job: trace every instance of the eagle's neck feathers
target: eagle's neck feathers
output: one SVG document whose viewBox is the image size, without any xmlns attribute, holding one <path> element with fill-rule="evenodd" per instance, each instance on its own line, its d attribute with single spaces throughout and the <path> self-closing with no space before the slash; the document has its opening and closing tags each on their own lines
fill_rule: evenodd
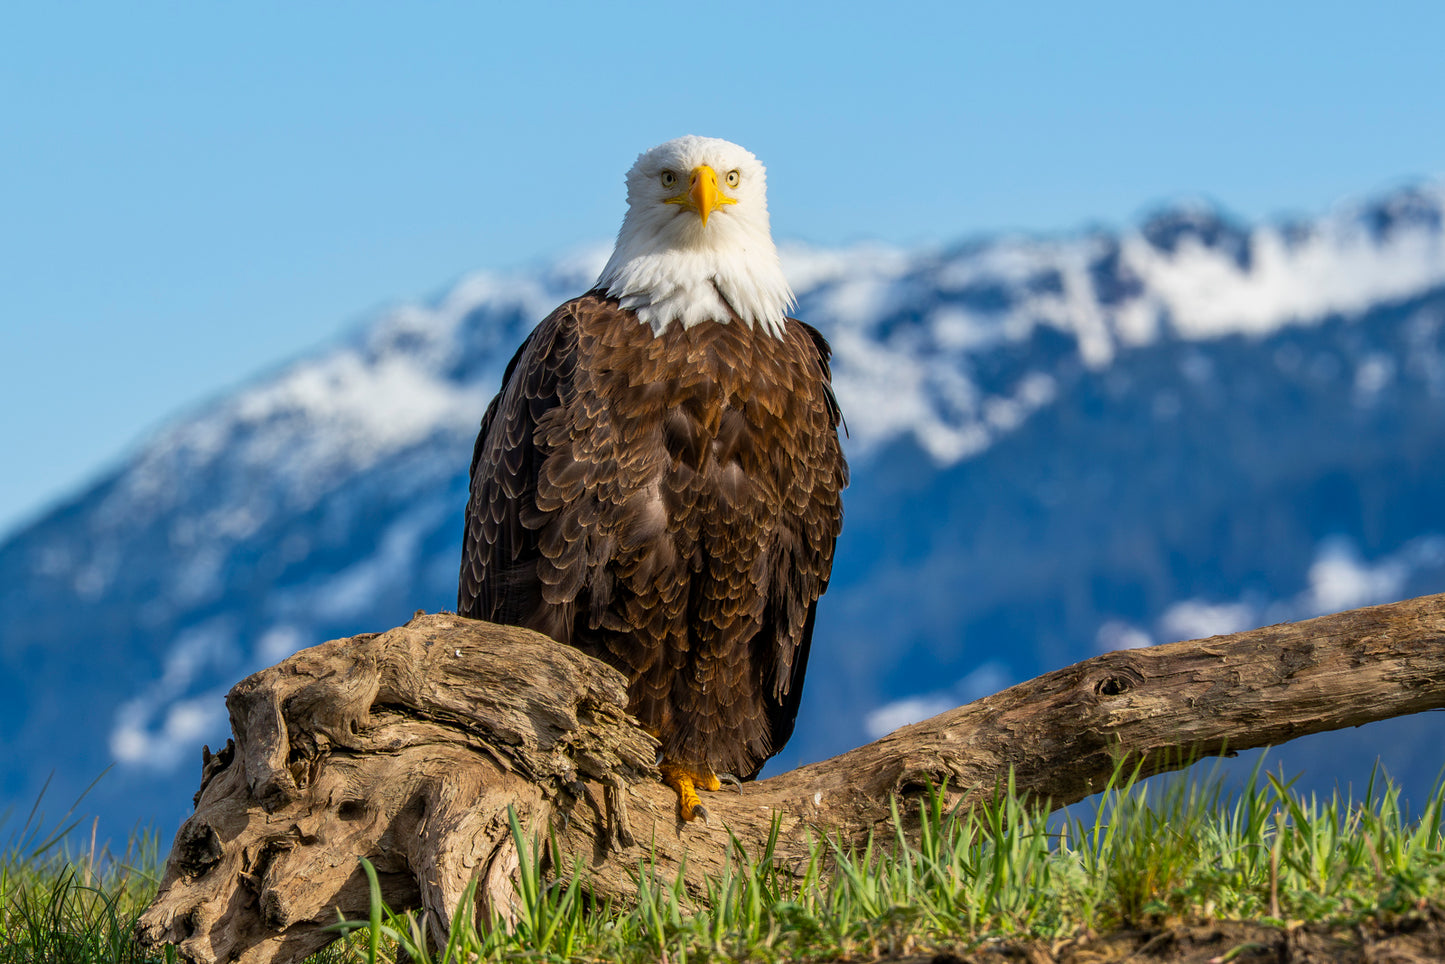
<svg viewBox="0 0 1445 964">
<path fill-rule="evenodd" d="M 722 251 L 652 250 L 629 257 L 619 257 L 623 250 L 621 244 L 599 279 L 598 286 L 633 312 L 658 335 L 678 321 L 687 329 L 704 322 L 728 322 L 734 317 L 781 339 L 785 315 L 793 299 L 770 240 L 765 249 Z"/>
</svg>

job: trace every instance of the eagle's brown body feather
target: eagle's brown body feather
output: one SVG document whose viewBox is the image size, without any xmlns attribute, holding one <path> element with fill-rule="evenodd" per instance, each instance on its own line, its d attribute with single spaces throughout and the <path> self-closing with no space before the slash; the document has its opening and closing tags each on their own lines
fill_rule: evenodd
<svg viewBox="0 0 1445 964">
<path fill-rule="evenodd" d="M 533 628 L 602 659 L 628 675 L 631 712 L 662 739 L 664 759 L 699 770 L 751 778 L 792 733 L 811 640 L 816 602 L 828 583 L 847 473 L 837 434 L 839 412 L 830 387 L 829 348 L 816 330 L 789 318 L 781 341 L 740 321 L 669 326 L 658 336 L 614 300 L 594 292 L 561 306 L 539 325 L 516 355 L 480 427 L 472 467 L 457 608 L 462 615 Z"/>
</svg>

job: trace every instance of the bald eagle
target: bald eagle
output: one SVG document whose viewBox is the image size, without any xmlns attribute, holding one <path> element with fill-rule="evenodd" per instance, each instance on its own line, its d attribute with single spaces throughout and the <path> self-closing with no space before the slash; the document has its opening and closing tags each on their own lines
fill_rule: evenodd
<svg viewBox="0 0 1445 964">
<path fill-rule="evenodd" d="M 770 235 L 763 165 L 748 151 L 727 141 L 687 135 L 642 153 L 627 175 L 628 208 L 612 254 L 594 287 L 543 320 L 519 349 L 482 421 L 472 457 L 457 610 L 465 616 L 534 629 L 609 663 L 628 678 L 629 710 L 661 743 L 660 772 L 678 794 L 682 819 L 708 816 L 695 790 L 718 790 L 720 776 L 748 780 L 786 743 L 794 728 L 819 598 L 829 580 L 847 472 L 837 433 L 841 415 L 830 384 L 829 347 L 817 330 L 785 315 L 793 300 Z"/>
</svg>

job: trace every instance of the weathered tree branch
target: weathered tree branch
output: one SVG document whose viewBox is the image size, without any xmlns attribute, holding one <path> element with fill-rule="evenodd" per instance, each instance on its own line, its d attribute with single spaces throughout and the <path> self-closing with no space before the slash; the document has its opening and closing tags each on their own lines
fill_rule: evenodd
<svg viewBox="0 0 1445 964">
<path fill-rule="evenodd" d="M 779 856 L 785 861 L 806 857 L 809 833 L 820 830 L 857 841 L 888 819 L 891 795 L 907 797 L 946 783 L 951 803 L 968 806 L 991 794 L 1012 767 L 1018 789 L 1063 806 L 1101 789 L 1121 758 L 1139 760 L 1146 775 L 1178 767 L 1186 758 L 1281 743 L 1299 736 L 1445 706 L 1445 594 L 1224 636 L 1102 655 L 1012 687 L 826 761 L 708 797 L 712 826 L 679 822 L 675 797 L 655 776 L 655 742 L 626 717 L 624 681 L 613 669 L 536 634 L 449 615 L 419 615 L 400 629 L 315 646 L 240 682 L 227 698 L 236 740 L 214 757 L 207 752 L 195 811 L 176 838 L 159 894 L 137 928 L 144 943 L 174 942 L 193 961 L 297 961 L 335 937 L 324 926 L 366 913 L 366 885 L 357 858 L 367 856 L 379 869 L 384 897 L 393 908 L 423 908 L 434 935 L 441 939 L 468 883 L 477 878 L 478 917 L 509 912 L 517 855 L 507 824 L 508 806 L 532 829 L 551 828 L 565 869 L 581 859 L 595 894 L 627 896 L 639 857 L 650 853 L 664 872 L 677 871 L 685 851 L 687 886 L 700 895 L 702 877 L 720 870 L 732 836 L 757 852 L 780 814 Z"/>
</svg>

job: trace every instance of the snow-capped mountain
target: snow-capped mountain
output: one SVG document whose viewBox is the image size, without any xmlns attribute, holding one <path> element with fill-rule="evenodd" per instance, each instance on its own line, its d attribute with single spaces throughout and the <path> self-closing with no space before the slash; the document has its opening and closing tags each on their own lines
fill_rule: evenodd
<svg viewBox="0 0 1445 964">
<path fill-rule="evenodd" d="M 1102 650 L 1198 636 L 1445 589 L 1445 212 L 1445 187 L 1414 187 L 1307 222 L 1242 227 L 1208 206 L 1171 207 L 1124 234 L 991 239 L 939 251 L 784 249 L 803 316 L 830 338 L 853 475 L 832 586 L 822 603 L 799 728 L 773 769 L 837 753 L 903 723 Z M 27 810 L 54 769 L 45 808 L 59 811 L 112 764 L 83 805 L 120 836 L 138 821 L 168 832 L 189 808 L 200 744 L 225 742 L 224 692 L 242 676 L 316 641 L 398 625 L 415 610 L 453 606 L 468 462 L 478 420 L 516 345 L 556 304 L 587 289 L 606 255 L 599 249 L 531 274 L 470 276 L 432 304 L 395 310 L 350 337 L 174 422 L 117 471 L 0 544 L 0 809 Z M 1424 716 L 1300 742 L 1279 755 L 1317 787 L 1363 778 L 1377 752 L 1414 787 L 1432 780 L 1445 761 L 1439 718 Z"/>
</svg>

